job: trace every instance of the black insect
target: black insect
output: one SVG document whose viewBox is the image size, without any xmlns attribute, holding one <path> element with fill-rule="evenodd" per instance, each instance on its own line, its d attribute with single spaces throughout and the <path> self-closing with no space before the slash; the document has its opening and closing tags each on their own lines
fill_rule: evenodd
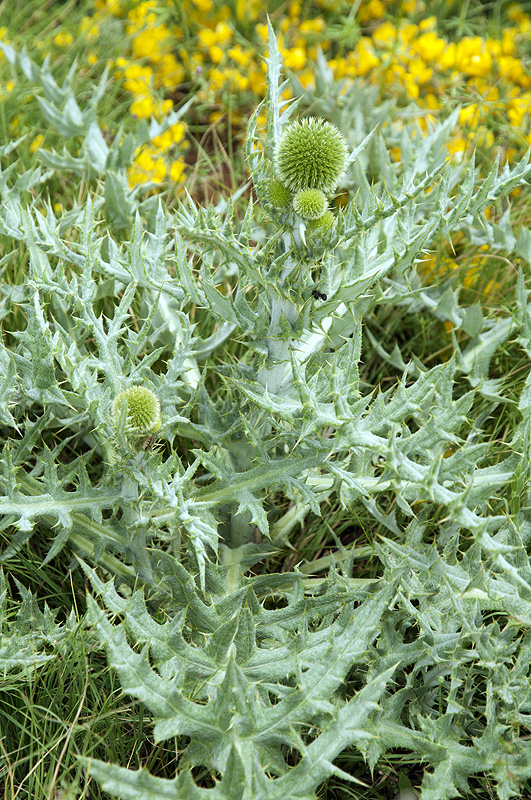
<svg viewBox="0 0 531 800">
<path fill-rule="evenodd" d="M 327 295 L 323 293 L 316 289 L 314 289 L 311 294 L 314 299 L 325 301 L 327 300 Z"/>
</svg>

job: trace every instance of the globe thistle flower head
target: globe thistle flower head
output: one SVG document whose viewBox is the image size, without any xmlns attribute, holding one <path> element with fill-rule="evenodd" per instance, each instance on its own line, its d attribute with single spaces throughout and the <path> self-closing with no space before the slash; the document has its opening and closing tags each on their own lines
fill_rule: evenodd
<svg viewBox="0 0 531 800">
<path fill-rule="evenodd" d="M 273 177 L 270 182 L 268 188 L 268 198 L 270 203 L 277 209 L 289 208 L 292 202 L 293 196 L 292 192 L 288 189 L 275 177 Z"/>
<path fill-rule="evenodd" d="M 310 117 L 290 124 L 284 130 L 276 146 L 274 156 L 274 169 L 279 180 L 289 189 L 296 192 L 306 189 L 319 189 L 326 193 L 331 193 L 336 187 L 346 168 L 347 160 L 347 149 L 346 140 L 337 128 L 326 120 Z"/>
<path fill-rule="evenodd" d="M 143 434 L 155 433 L 161 426 L 160 413 L 160 403 L 154 392 L 149 388 L 135 385 L 118 394 L 113 403 L 112 410 L 113 416 L 116 420 L 125 411 L 127 415 L 127 422 L 136 433 Z"/>
<path fill-rule="evenodd" d="M 293 207 L 296 213 L 305 220 L 314 220 L 323 216 L 327 208 L 327 199 L 325 194 L 319 189 L 303 189 L 295 195 L 293 202 Z"/>
<path fill-rule="evenodd" d="M 321 217 L 309 221 L 306 227 L 306 230 L 316 234 L 324 235 L 330 231 L 335 224 L 335 215 L 328 209 Z"/>
</svg>

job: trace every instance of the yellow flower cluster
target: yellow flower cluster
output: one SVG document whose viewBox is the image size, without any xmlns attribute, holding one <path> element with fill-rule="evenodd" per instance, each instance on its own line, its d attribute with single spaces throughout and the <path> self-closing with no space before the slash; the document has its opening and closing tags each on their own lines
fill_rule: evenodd
<svg viewBox="0 0 531 800">
<path fill-rule="evenodd" d="M 131 45 L 127 56 L 105 61 L 113 68 L 114 76 L 123 82 L 124 89 L 131 95 L 130 113 L 138 119 L 149 119 L 153 117 L 162 122 L 174 106 L 173 99 L 163 96 L 184 81 L 185 69 L 182 60 L 178 60 L 172 52 L 172 44 L 177 38 L 182 43 L 182 32 L 169 27 L 160 21 L 157 10 L 160 5 L 154 2 L 133 3 L 127 15 L 121 0 L 95 0 L 93 14 L 82 18 L 76 29 L 56 29 L 49 40 L 43 39 L 38 44 L 42 49 L 55 48 L 63 50 L 83 41 L 89 48 L 87 58 L 89 65 L 95 65 L 100 59 L 98 55 L 98 42 L 103 28 L 111 16 L 125 21 L 125 26 Z M 130 186 L 146 183 L 161 185 L 170 180 L 176 184 L 183 183 L 185 176 L 185 164 L 183 157 L 187 147 L 185 126 L 178 122 L 157 137 L 147 147 L 138 149 L 128 175 Z M 43 144 L 43 136 L 40 134 L 30 142 L 30 150 L 33 154 Z M 11 122 L 12 133 L 17 133 L 19 121 L 17 116 Z M 5 41 L 10 37 L 7 29 L 1 29 L 0 35 Z M 7 82 L 4 89 L 11 91 L 13 82 Z"/>
<path fill-rule="evenodd" d="M 126 30 L 131 42 L 131 54 L 129 58 L 118 58 L 115 63 L 115 77 L 123 79 L 123 86 L 133 97 L 130 109 L 131 114 L 139 119 L 155 118 L 161 122 L 173 109 L 174 105 L 172 98 L 163 98 L 164 93 L 181 84 L 185 76 L 185 70 L 172 51 L 172 46 L 177 39 L 182 41 L 182 31 L 169 28 L 156 14 L 157 4 L 154 0 L 149 0 L 132 7 L 127 16 Z M 140 149 L 128 174 L 130 187 L 146 182 L 161 184 L 169 177 L 175 184 L 184 181 L 184 163 L 182 159 L 186 133 L 184 125 L 177 123 L 153 140 L 149 148 Z M 112 14 L 120 13 L 114 2 Z"/>
<path fill-rule="evenodd" d="M 425 14 L 424 0 L 370 0 L 357 6 L 354 22 L 363 34 L 344 44 L 339 23 L 354 6 L 344 0 L 290 0 L 273 18 L 285 66 L 305 86 L 312 86 L 318 46 L 323 50 L 335 78 L 344 81 L 344 91 L 357 78 L 379 87 L 382 99 L 393 95 L 403 104 L 414 102 L 418 108 L 418 121 L 423 130 L 438 114 L 446 114 L 451 104 L 459 100 L 462 106 L 458 128 L 449 149 L 450 154 L 466 150 L 472 142 L 489 147 L 494 144 L 497 127 L 510 125 L 514 133 L 511 141 L 504 140 L 507 158 L 531 142 L 531 74 L 525 64 L 525 50 L 531 38 L 531 16 L 516 2 L 508 10 L 509 26 L 503 29 L 500 39 L 465 36 L 454 42 L 439 33 L 437 18 Z M 178 102 L 192 92 L 199 101 L 204 126 L 230 124 L 232 137 L 244 131 L 248 110 L 264 95 L 268 29 L 260 0 L 236 0 L 230 7 L 214 0 L 183 0 L 177 5 L 171 0 L 94 0 L 94 14 L 84 17 L 77 31 L 55 30 L 53 46 L 63 49 L 79 38 L 93 48 L 88 57 L 90 65 L 97 62 L 97 41 L 107 19 L 121 20 L 130 41 L 127 51 L 112 63 L 115 76 L 130 95 L 130 112 L 135 118 L 163 120 Z M 131 184 L 185 179 L 186 129 L 178 124 L 137 155 L 129 176 Z M 400 151 L 396 146 L 391 154 L 394 160 L 400 160 Z"/>
<path fill-rule="evenodd" d="M 337 46 L 337 32 L 327 20 L 343 8 L 341 0 L 316 0 L 322 14 L 308 19 L 299 0 L 291 0 L 284 14 L 274 21 L 285 66 L 307 87 L 314 82 L 313 66 L 319 45 L 326 54 L 334 76 L 347 82 L 361 78 L 379 87 L 383 97 L 394 95 L 403 103 L 414 101 L 419 108 L 419 123 L 423 129 L 446 104 L 448 96 L 457 92 L 463 104 L 458 130 L 448 152 L 459 153 L 473 144 L 493 145 L 497 123 L 510 123 L 516 134 L 507 154 L 510 158 L 516 147 L 531 143 L 531 76 L 522 59 L 523 48 L 531 35 L 531 17 L 516 3 L 509 10 L 511 26 L 504 29 L 500 39 L 465 36 L 455 43 L 438 34 L 436 17 L 425 16 L 422 0 L 402 0 L 393 20 L 385 19 L 390 3 L 383 0 L 370 0 L 359 8 L 356 22 L 367 32 L 348 51 Z M 173 92 L 184 84 L 192 85 L 200 102 L 211 109 L 207 122 L 216 123 L 230 113 L 231 127 L 245 126 L 246 109 L 265 93 L 265 63 L 262 55 L 267 55 L 267 28 L 259 2 L 237 2 L 234 10 L 209 0 L 183 0 L 182 12 L 187 28 L 186 32 L 178 25 L 162 21 L 162 11 L 171 9 L 171 0 L 150 0 L 134 4 L 125 16 L 131 41 L 131 56 L 118 60 L 116 74 L 124 78 L 124 88 L 132 94 L 131 112 L 137 117 L 163 117 L 171 106 L 171 100 L 161 99 L 161 91 Z M 99 10 L 105 7 L 114 15 L 120 14 L 118 0 L 97 0 Z M 392 158 L 401 158 L 397 147 Z M 241 35 L 245 23 L 247 35 Z"/>
<path fill-rule="evenodd" d="M 518 48 L 531 34 L 531 18 L 522 12 L 518 17 L 518 25 L 504 29 L 501 40 L 466 36 L 456 43 L 437 35 L 435 17 L 424 18 L 417 24 L 406 22 L 398 26 L 390 22 L 383 22 L 376 27 L 371 36 L 362 37 L 354 49 L 345 56 L 333 59 L 329 62 L 336 76 L 342 78 L 366 76 L 368 80 L 381 86 L 387 94 L 391 91 L 407 100 L 413 99 L 426 112 L 421 122 L 424 126 L 433 113 L 441 108 L 449 94 L 458 89 L 462 99 L 468 100 L 460 113 L 460 135 L 456 136 L 450 148 L 451 153 L 467 149 L 469 139 L 490 146 L 495 142 L 493 129 L 497 121 L 508 122 L 515 127 L 517 136 L 531 144 L 531 136 L 528 120 L 531 102 L 531 75 L 518 55 Z"/>
</svg>

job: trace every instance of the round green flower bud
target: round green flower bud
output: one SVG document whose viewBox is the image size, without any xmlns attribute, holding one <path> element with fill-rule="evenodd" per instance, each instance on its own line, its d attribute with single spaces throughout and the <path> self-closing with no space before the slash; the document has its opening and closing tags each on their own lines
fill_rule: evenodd
<svg viewBox="0 0 531 800">
<path fill-rule="evenodd" d="M 297 193 L 293 201 L 293 207 L 296 213 L 301 217 L 308 220 L 314 220 L 323 216 L 327 208 L 327 199 L 325 194 L 319 189 L 304 189 Z"/>
<path fill-rule="evenodd" d="M 268 187 L 268 198 L 270 203 L 277 209 L 289 208 L 291 206 L 293 195 L 276 177 L 273 177 Z"/>
<path fill-rule="evenodd" d="M 160 408 L 160 403 L 157 397 L 151 389 L 141 386 L 132 386 L 116 396 L 112 407 L 113 417 L 118 418 L 125 409 L 127 416 L 127 421 L 137 434 L 155 433 L 161 427 Z"/>
<path fill-rule="evenodd" d="M 306 227 L 306 230 L 317 234 L 323 235 L 329 231 L 335 224 L 335 218 L 333 213 L 328 209 L 321 217 L 309 221 Z"/>
<path fill-rule="evenodd" d="M 322 119 L 310 117 L 290 124 L 284 130 L 275 149 L 274 158 L 274 166 L 277 177 L 289 189 L 295 192 L 305 189 L 314 188 L 329 194 L 334 190 L 345 171 L 347 160 L 347 147 L 345 138 L 335 126 Z"/>
</svg>

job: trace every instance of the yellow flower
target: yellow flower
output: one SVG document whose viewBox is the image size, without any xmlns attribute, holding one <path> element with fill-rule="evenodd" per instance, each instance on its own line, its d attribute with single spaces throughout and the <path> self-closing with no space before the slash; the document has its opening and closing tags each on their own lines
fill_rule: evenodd
<svg viewBox="0 0 531 800">
<path fill-rule="evenodd" d="M 385 6 L 381 0 L 369 0 L 369 2 L 361 6 L 358 13 L 358 20 L 364 23 L 383 17 L 385 13 Z"/>
<path fill-rule="evenodd" d="M 244 51 L 239 44 L 228 50 L 228 54 L 230 58 L 237 62 L 240 66 L 245 67 L 248 65 L 251 59 L 251 55 L 250 51 L 246 50 Z"/>
<path fill-rule="evenodd" d="M 420 56 L 427 64 L 438 60 L 442 54 L 446 46 L 446 42 L 438 37 L 432 30 L 419 36 L 412 44 L 412 51 Z"/>
<path fill-rule="evenodd" d="M 493 131 L 483 128 L 478 140 L 480 144 L 484 144 L 487 148 L 491 148 L 494 144 L 495 138 L 494 140 L 494 135 Z"/>
<path fill-rule="evenodd" d="M 241 74 L 237 69 L 227 68 L 223 72 L 226 84 L 230 86 L 231 91 L 245 91 L 249 86 L 249 81 L 248 77 Z"/>
<path fill-rule="evenodd" d="M 500 284 L 496 281 L 494 279 L 490 279 L 485 288 L 484 293 L 487 295 L 495 294 L 498 289 L 500 288 Z"/>
<path fill-rule="evenodd" d="M 185 135 L 185 131 L 186 131 L 185 127 L 182 123 L 178 122 L 170 127 L 169 132 L 171 134 L 172 140 L 174 144 L 179 144 L 183 139 Z"/>
<path fill-rule="evenodd" d="M 495 59 L 499 58 L 502 53 L 502 41 L 495 39 L 488 37 L 490 38 L 485 39 L 485 46 L 490 55 Z"/>
<path fill-rule="evenodd" d="M 480 109 L 478 104 L 471 104 L 463 108 L 462 108 L 459 114 L 459 121 L 460 125 L 472 127 L 476 127 L 478 124 L 480 116 Z"/>
<path fill-rule="evenodd" d="M 159 150 L 164 152 L 172 146 L 171 136 L 167 130 L 161 134 L 153 138 L 153 143 Z"/>
<path fill-rule="evenodd" d="M 155 110 L 155 116 L 159 119 L 167 115 L 173 108 L 173 103 L 171 99 L 164 100 L 157 99 Z"/>
<path fill-rule="evenodd" d="M 147 0 L 146 2 L 142 2 L 131 9 L 128 14 L 128 20 L 134 25 L 138 27 L 151 23 L 156 23 L 157 19 L 156 15 L 153 11 L 157 5 L 153 0 Z"/>
<path fill-rule="evenodd" d="M 197 10 L 204 14 L 210 12 L 213 8 L 213 4 L 212 0 L 192 0 L 193 5 L 195 6 Z"/>
<path fill-rule="evenodd" d="M 249 82 L 249 87 L 251 91 L 260 96 L 262 96 L 265 94 L 266 84 L 264 75 L 261 70 L 251 69 L 247 75 Z"/>
<path fill-rule="evenodd" d="M 518 22 L 525 19 L 526 15 L 520 3 L 513 3 L 509 8 L 507 14 L 509 19 L 514 22 Z"/>
<path fill-rule="evenodd" d="M 74 38 L 71 33 L 65 32 L 60 32 L 53 38 L 53 43 L 59 47 L 64 48 L 68 47 L 74 42 Z"/>
<path fill-rule="evenodd" d="M 216 45 L 216 35 L 214 31 L 205 27 L 204 29 L 200 30 L 198 34 L 198 38 L 201 45 L 206 48 Z"/>
<path fill-rule="evenodd" d="M 304 49 L 300 47 L 296 47 L 284 51 L 283 55 L 284 59 L 284 63 L 286 67 L 295 70 L 302 70 L 306 63 L 306 54 Z"/>
<path fill-rule="evenodd" d="M 447 148 L 450 155 L 462 153 L 466 151 L 468 147 L 468 141 L 461 137 L 456 137 L 452 142 L 448 143 Z"/>
<path fill-rule="evenodd" d="M 399 162 L 401 159 L 402 153 L 401 148 L 398 147 L 398 146 L 394 146 L 390 148 L 389 153 L 391 157 L 394 162 Z"/>
<path fill-rule="evenodd" d="M 146 118 L 153 116 L 158 119 L 166 115 L 172 109 L 173 105 L 172 100 L 162 100 L 149 94 L 140 94 L 136 96 L 131 105 L 131 113 L 140 119 Z"/>
<path fill-rule="evenodd" d="M 173 161 L 170 168 L 170 176 L 171 180 L 175 183 L 180 183 L 184 181 L 185 177 L 184 173 L 185 165 L 182 161 Z"/>
<path fill-rule="evenodd" d="M 526 72 L 521 61 L 518 59 L 510 55 L 503 55 L 497 60 L 497 64 L 500 76 L 501 77 L 526 88 L 531 85 L 531 78 Z"/>
<path fill-rule="evenodd" d="M 209 82 L 212 88 L 221 88 L 225 82 L 225 78 L 223 72 L 216 68 L 210 70 L 208 76 Z"/>
<path fill-rule="evenodd" d="M 418 34 L 418 25 L 411 23 L 401 26 L 399 33 L 399 39 L 403 42 L 407 44 L 413 41 Z"/>
<path fill-rule="evenodd" d="M 438 63 L 440 69 L 445 70 L 450 69 L 454 69 L 456 65 L 457 51 L 457 44 L 451 41 L 441 55 Z"/>
<path fill-rule="evenodd" d="M 420 21 L 419 26 L 421 30 L 430 30 L 436 27 L 437 22 L 437 18 L 435 16 L 431 16 L 425 18 Z"/>
<path fill-rule="evenodd" d="M 437 265 L 437 260 L 436 255 L 430 254 L 424 256 L 418 263 L 418 268 L 421 274 L 428 275 L 434 271 Z"/>
<path fill-rule="evenodd" d="M 299 30 L 301 34 L 310 33 L 320 33 L 325 30 L 326 25 L 325 21 L 320 17 L 316 18 L 302 21 L 299 26 Z"/>
<path fill-rule="evenodd" d="M 12 92 L 15 86 L 15 81 L 13 80 L 9 80 L 11 81 L 7 81 L 3 87 L 0 84 L 0 98 L 2 98 Z"/>
<path fill-rule="evenodd" d="M 128 172 L 129 185 L 132 187 L 138 184 L 142 184 L 148 182 L 159 184 L 164 180 L 167 171 L 163 160 L 158 153 L 149 153 L 146 151 L 141 151 L 136 157 Z"/>
<path fill-rule="evenodd" d="M 507 113 L 511 125 L 521 128 L 525 117 L 529 117 L 531 110 L 531 93 L 525 92 L 509 101 Z"/>
<path fill-rule="evenodd" d="M 441 108 L 440 103 L 436 95 L 432 92 L 428 92 L 424 99 L 424 106 L 429 109 L 436 110 Z"/>
<path fill-rule="evenodd" d="M 259 37 L 263 39 L 263 40 L 267 42 L 268 40 L 268 26 L 265 24 L 258 24 L 254 27 Z"/>
<path fill-rule="evenodd" d="M 132 43 L 132 51 L 135 58 L 138 59 L 148 58 L 153 62 L 158 62 L 162 56 L 165 41 L 171 36 L 171 32 L 165 25 L 161 24 L 158 25 L 150 24 L 134 37 Z"/>
<path fill-rule="evenodd" d="M 156 74 L 157 85 L 161 85 L 166 87 L 171 88 L 183 83 L 185 76 L 185 72 L 183 67 L 171 52 L 167 52 L 162 55 L 157 65 Z"/>
<path fill-rule="evenodd" d="M 420 93 L 418 84 L 415 81 L 414 76 L 406 74 L 404 83 L 405 83 L 406 94 L 413 99 L 417 99 Z M 419 123 L 422 129 L 426 130 L 424 118 L 420 118 Z"/>
<path fill-rule="evenodd" d="M 328 65 L 330 69 L 332 69 L 335 78 L 338 79 L 345 77 L 347 73 L 347 62 L 345 58 L 341 57 L 337 58 L 328 60 Z"/>
<path fill-rule="evenodd" d="M 485 259 L 474 257 L 472 260 L 472 266 L 467 269 L 464 275 L 463 280 L 463 286 L 466 288 L 472 288 L 475 284 L 477 280 L 479 271 L 479 266 L 483 266 Z"/>
<path fill-rule="evenodd" d="M 216 40 L 217 44 L 222 44 L 230 40 L 233 36 L 233 32 L 230 26 L 225 22 L 219 22 L 216 26 L 215 32 Z"/>
<path fill-rule="evenodd" d="M 362 37 L 358 43 L 354 52 L 354 65 L 357 75 L 363 76 L 380 63 L 378 58 L 375 54 L 371 41 L 367 37 Z"/>
<path fill-rule="evenodd" d="M 389 48 L 393 47 L 397 39 L 397 30 L 395 25 L 390 22 L 385 22 L 378 26 L 372 35 L 373 42 L 380 47 Z"/>
<path fill-rule="evenodd" d="M 148 118 L 154 114 L 154 105 L 151 96 L 146 94 L 141 96 L 141 94 L 136 96 L 131 105 L 131 114 L 139 119 L 143 119 Z"/>
<path fill-rule="evenodd" d="M 218 64 L 223 60 L 224 54 L 223 50 L 217 45 L 214 45 L 209 48 L 209 52 L 210 58 L 213 63 Z"/>
<path fill-rule="evenodd" d="M 44 136 L 42 134 L 38 134 L 32 141 L 29 147 L 31 153 L 34 153 L 41 147 L 44 140 Z"/>
<path fill-rule="evenodd" d="M 301 3 L 297 0 L 292 0 L 289 6 L 288 13 L 290 17 L 298 17 L 301 12 Z"/>
<path fill-rule="evenodd" d="M 489 101 L 493 104 L 499 100 L 499 91 L 497 85 L 492 85 L 490 81 L 485 78 L 479 77 L 474 82 L 474 87 L 484 100 Z M 488 106 L 484 106 L 484 110 L 486 110 Z"/>
<path fill-rule="evenodd" d="M 504 28 L 502 32 L 502 51 L 504 55 L 514 55 L 515 49 L 515 41 L 514 41 L 517 30 L 513 28 Z"/>
<path fill-rule="evenodd" d="M 315 85 L 315 75 L 313 70 L 307 70 L 302 72 L 297 75 L 298 79 L 303 87 L 308 88 L 308 87 L 313 88 Z"/>
<path fill-rule="evenodd" d="M 152 80 L 151 80 L 153 73 L 150 67 L 142 67 L 137 64 L 132 64 L 125 69 L 123 74 L 126 79 L 124 82 L 124 88 L 132 94 L 139 95 L 149 93 L 152 88 Z"/>
<path fill-rule="evenodd" d="M 427 83 L 431 78 L 433 74 L 433 69 L 426 66 L 420 58 L 413 60 L 408 64 L 408 71 L 410 75 L 414 77 L 419 84 Z"/>
<path fill-rule="evenodd" d="M 120 0 L 95 0 L 95 7 L 97 11 L 102 12 L 108 13 L 115 16 L 121 16 L 122 12 Z"/>
<path fill-rule="evenodd" d="M 492 69 L 492 58 L 490 54 L 486 49 L 484 41 L 479 37 L 465 37 L 457 43 L 456 50 L 456 67 L 462 72 L 471 76 L 483 76 L 489 74 Z"/>
</svg>

